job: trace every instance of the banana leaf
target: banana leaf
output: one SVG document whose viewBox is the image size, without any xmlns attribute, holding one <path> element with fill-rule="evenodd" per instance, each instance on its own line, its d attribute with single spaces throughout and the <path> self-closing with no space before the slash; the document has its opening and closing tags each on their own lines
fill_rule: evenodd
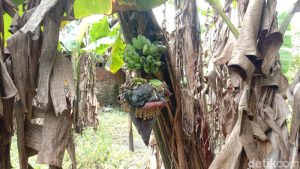
<svg viewBox="0 0 300 169">
<path fill-rule="evenodd" d="M 67 24 L 60 32 L 60 40 L 59 40 L 63 47 L 65 51 L 71 52 L 75 50 L 75 49 L 79 51 L 81 49 L 76 49 L 79 48 L 82 46 L 85 47 L 89 45 L 90 43 L 90 41 L 86 35 L 89 31 L 89 27 L 91 27 L 94 23 L 101 22 L 102 18 L 103 20 L 103 15 L 93 15 L 95 16 L 90 16 L 78 21 L 73 21 Z"/>
<path fill-rule="evenodd" d="M 121 11 L 132 10 L 143 11 L 147 11 L 164 3 L 167 0 L 87 0 L 75 0 L 74 7 L 75 18 L 80 18 L 95 14 L 111 14 L 115 12 Z"/>
<path fill-rule="evenodd" d="M 74 21 L 70 23 L 65 27 L 64 27 L 60 33 L 60 42 L 63 50 L 70 53 L 75 51 L 82 52 L 86 52 L 95 53 L 96 60 L 103 62 L 103 58 L 98 56 L 104 55 L 106 51 L 111 48 L 111 51 L 106 64 L 105 69 L 115 74 L 124 64 L 123 60 L 123 56 L 124 50 L 126 46 L 120 34 L 119 29 L 120 27 L 117 25 L 111 28 L 110 29 L 108 18 L 102 15 L 98 15 L 96 16 L 90 16 L 85 18 L 80 21 Z M 102 59 L 96 59 L 100 57 Z"/>
<path fill-rule="evenodd" d="M 106 70 L 111 71 L 109 72 L 115 73 L 122 67 L 124 63 L 123 58 L 123 56 L 126 45 L 121 37 L 119 36 L 116 40 L 113 46 L 112 47 L 111 55 L 109 57 L 105 66 Z"/>
<path fill-rule="evenodd" d="M 81 18 L 92 15 L 99 14 L 111 14 L 115 12 L 121 11 L 132 10 L 143 11 L 147 11 L 162 4 L 163 3 L 167 1 L 165 0 L 75 0 L 74 3 L 74 13 L 76 18 Z M 13 1 L 16 5 L 20 5 L 26 1 L 24 0 L 13 0 Z"/>
</svg>

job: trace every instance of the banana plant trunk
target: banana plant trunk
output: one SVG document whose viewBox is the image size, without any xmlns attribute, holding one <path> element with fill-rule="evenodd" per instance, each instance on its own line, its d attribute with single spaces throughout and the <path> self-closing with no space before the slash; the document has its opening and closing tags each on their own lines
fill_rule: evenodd
<svg viewBox="0 0 300 169">
<path fill-rule="evenodd" d="M 140 33 L 152 41 L 159 41 L 164 43 L 169 48 L 168 53 L 163 55 L 161 59 L 164 64 L 155 78 L 165 81 L 168 85 L 170 90 L 173 94 L 167 107 L 163 109 L 161 114 L 158 118 L 153 131 L 160 151 L 165 168 L 196 169 L 203 169 L 207 168 L 212 160 L 212 154 L 207 143 L 209 131 L 202 114 L 199 97 L 197 99 L 193 96 L 201 91 L 202 87 L 201 82 L 202 71 L 201 48 L 198 16 L 195 1 L 191 0 L 186 0 L 180 4 L 176 4 L 176 10 L 181 11 L 176 20 L 176 32 L 173 45 L 169 46 L 166 39 L 165 32 L 160 28 L 151 10 L 147 12 L 127 11 L 118 13 L 125 41 L 129 43 Z"/>
</svg>

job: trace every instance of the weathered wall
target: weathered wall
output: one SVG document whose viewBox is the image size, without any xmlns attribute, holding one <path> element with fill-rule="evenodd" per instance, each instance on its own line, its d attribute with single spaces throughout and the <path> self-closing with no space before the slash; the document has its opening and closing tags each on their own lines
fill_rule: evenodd
<svg viewBox="0 0 300 169">
<path fill-rule="evenodd" d="M 97 77 L 96 81 L 97 95 L 97 99 L 100 104 L 101 108 L 103 106 L 112 105 L 116 105 L 117 103 L 116 99 L 117 99 L 118 92 L 119 86 L 120 86 L 124 83 L 125 79 L 125 76 L 123 72 L 121 71 L 120 71 L 115 74 L 113 74 L 108 71 L 106 71 L 104 67 L 97 67 L 96 70 L 96 77 Z"/>
</svg>

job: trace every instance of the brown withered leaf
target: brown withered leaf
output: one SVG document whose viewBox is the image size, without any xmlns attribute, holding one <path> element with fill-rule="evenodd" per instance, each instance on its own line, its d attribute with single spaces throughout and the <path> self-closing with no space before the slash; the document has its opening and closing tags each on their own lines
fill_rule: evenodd
<svg viewBox="0 0 300 169">
<path fill-rule="evenodd" d="M 64 76 L 64 70 L 66 62 L 65 61 L 64 56 L 57 53 L 57 54 L 55 57 L 55 61 L 50 79 L 50 94 L 52 102 L 55 112 L 56 115 L 59 115 L 64 111 L 68 109 L 67 106 L 66 94 L 65 87 L 65 82 L 66 78 Z"/>
<path fill-rule="evenodd" d="M 39 125 L 28 123 L 30 122 L 25 122 L 25 144 L 26 148 L 28 148 L 32 149 L 36 151 L 39 151 L 40 149 L 42 138 L 42 133 L 43 127 Z"/>
<path fill-rule="evenodd" d="M 52 71 L 57 49 L 59 34 L 59 27 L 56 23 L 60 23 L 60 18 L 63 14 L 62 4 L 63 0 L 59 0 L 55 7 L 51 10 L 49 14 L 45 16 L 44 25 L 44 38 L 42 46 L 41 56 L 40 60 L 39 73 L 38 85 L 37 96 L 37 100 L 46 110 L 49 105 L 49 92 L 50 76 Z M 30 19 L 26 24 L 30 23 L 31 18 L 35 17 L 35 13 L 39 11 L 38 9 L 36 9 L 30 18 Z M 47 2 L 47 0 L 45 0 L 38 6 L 44 6 L 39 10 L 43 9 L 45 10 L 45 4 L 41 4 Z M 25 24 L 25 26 L 21 29 L 27 29 Z M 46 10 L 47 9 L 53 6 L 47 6 Z M 55 1 L 51 1 L 50 4 L 51 4 Z M 32 30 L 31 31 L 35 31 L 35 28 Z M 35 21 L 35 19 L 32 20 Z"/>
<path fill-rule="evenodd" d="M 289 160 L 291 163 L 291 164 L 290 168 L 293 169 L 298 169 L 299 167 L 299 152 L 298 154 L 299 146 L 299 139 L 296 139 L 295 145 L 291 145 L 290 156 Z M 297 133 L 296 136 L 296 138 L 299 138 L 299 133 Z"/>
<path fill-rule="evenodd" d="M 275 122 L 276 118 L 277 118 L 274 110 L 270 107 L 265 107 L 264 110 L 266 117 L 266 121 L 268 125 L 269 125 L 272 130 L 272 134 L 275 134 L 275 136 L 277 139 L 276 141 L 279 148 L 281 152 L 282 156 L 284 160 L 288 160 L 289 158 L 289 154 L 288 150 L 284 141 L 284 138 L 282 134 L 281 127 L 277 124 Z M 273 148 L 275 147 L 274 145 Z"/>
<path fill-rule="evenodd" d="M 17 100 L 14 104 L 14 113 L 16 114 L 17 134 L 18 156 L 19 155 L 20 168 L 24 169 L 28 168 L 28 158 L 25 145 L 25 127 L 24 123 L 25 119 L 23 110 L 22 109 L 22 104 L 21 100 L 17 98 Z"/>
<path fill-rule="evenodd" d="M 243 19 L 245 13 L 246 13 L 247 8 L 249 3 L 249 0 L 239 0 L 237 1 L 238 5 L 239 13 Z"/>
<path fill-rule="evenodd" d="M 51 107 L 49 112 L 48 110 L 45 117 L 42 133 L 42 138 L 40 146 L 40 149 L 38 153 L 37 162 L 40 164 L 44 164 L 53 165 L 58 167 L 62 167 L 63 158 L 65 150 L 69 141 L 70 132 L 71 128 L 72 121 L 71 114 L 71 110 L 65 111 L 61 114 L 58 116 L 56 116 L 54 111 Z"/>
<path fill-rule="evenodd" d="M 11 17 L 14 17 L 17 12 L 18 8 L 11 0 L 3 0 L 2 3 L 3 3 L 3 7 L 4 11 L 8 13 Z"/>
<path fill-rule="evenodd" d="M 293 106 L 294 96 L 294 95 L 300 86 L 300 68 L 294 77 L 292 84 L 289 86 L 286 92 L 287 97 L 290 105 Z"/>
<path fill-rule="evenodd" d="M 255 161 L 254 162 L 258 161 L 262 161 L 261 160 L 258 155 L 258 151 L 257 146 L 255 141 L 254 136 L 252 129 L 251 121 L 250 121 L 246 111 L 243 111 L 243 116 L 241 124 L 241 128 L 240 135 L 239 137 L 243 147 L 250 162 L 251 161 Z M 261 169 L 264 167 L 254 167 L 258 169 L 261 168 Z"/>
<path fill-rule="evenodd" d="M 229 62 L 232 56 L 234 48 L 232 47 L 236 45 L 236 41 L 235 37 L 231 34 L 230 34 L 226 44 L 224 48 L 221 53 L 221 55 L 215 58 L 214 57 L 214 62 L 216 66 L 220 66 L 221 65 Z"/>
<path fill-rule="evenodd" d="M 283 98 L 281 94 L 277 93 L 276 94 L 274 98 L 274 102 L 275 110 L 276 111 L 278 115 L 278 119 L 276 121 L 277 124 L 281 127 L 284 123 L 286 119 L 290 114 L 291 116 L 291 112 L 286 102 Z"/>
<path fill-rule="evenodd" d="M 240 33 L 239 37 L 236 43 L 235 49 L 234 49 L 232 57 L 228 65 L 229 68 L 234 70 L 239 73 L 241 77 L 245 80 L 249 77 L 251 77 L 255 69 L 255 67 L 254 63 L 258 54 L 257 53 L 257 38 L 259 30 L 259 26 L 260 24 L 264 1 L 258 0 L 253 0 L 249 2 L 248 8 L 245 14 Z"/>
<path fill-rule="evenodd" d="M 234 128 L 228 137 L 220 152 L 217 153 L 214 159 L 209 167 L 209 169 L 234 169 L 239 168 L 239 160 L 242 150 L 242 143 L 239 138 L 238 140 L 240 134 L 242 118 L 243 115 L 242 112 L 239 112 L 238 119 L 236 124 Z"/>
<path fill-rule="evenodd" d="M 8 48 L 11 53 L 13 71 L 15 80 L 15 83 L 18 90 L 19 95 L 22 105 L 22 112 L 27 112 L 27 100 L 26 96 L 28 92 L 29 86 L 28 87 L 29 81 L 29 72 L 28 68 L 29 58 L 28 54 L 29 54 L 28 50 L 29 46 L 27 45 L 28 43 L 28 38 L 29 38 L 27 34 L 24 34 L 18 31 L 9 38 L 7 42 L 8 44 Z"/>
<path fill-rule="evenodd" d="M 1 98 L 0 101 L 0 118 L 2 118 L 4 116 L 3 111 L 3 104 Z"/>
<path fill-rule="evenodd" d="M 268 140 L 268 138 L 266 134 L 265 134 L 263 130 L 259 124 L 259 123 L 252 121 L 250 121 L 254 137 L 258 138 L 259 140 L 264 141 Z"/>
<path fill-rule="evenodd" d="M 272 151 L 272 144 L 270 140 L 266 140 L 268 141 L 258 141 L 257 144 L 257 148 L 259 149 L 259 153 L 258 156 L 262 159 L 267 159 L 269 155 Z"/>
<path fill-rule="evenodd" d="M 73 77 L 72 64 L 71 60 L 64 55 L 62 54 L 57 54 L 56 58 L 55 56 L 55 61 L 52 73 L 50 79 L 50 92 L 51 98 L 54 108 L 56 114 L 58 115 L 60 114 L 68 108 L 66 99 L 68 98 L 70 103 L 72 103 L 75 97 L 75 89 Z"/>
<path fill-rule="evenodd" d="M 9 74 L 5 64 L 3 62 L 1 58 L 0 59 L 0 91 L 0 98 L 5 99 L 11 98 L 17 95 L 18 92 Z"/>
<path fill-rule="evenodd" d="M 61 0 L 41 0 L 40 6 L 39 4 L 36 9 L 26 24 L 22 27 L 21 31 L 22 33 L 26 33 L 30 32 L 33 33 L 40 24 L 45 17 L 48 12 Z M 56 26 L 58 27 L 57 24 Z M 47 32 L 46 30 L 45 32 Z"/>
<path fill-rule="evenodd" d="M 74 135 L 70 134 L 69 141 L 67 145 L 67 150 L 72 163 L 72 169 L 76 169 L 77 167 L 76 157 L 75 150 L 75 145 L 74 141 L 73 136 Z"/>
<path fill-rule="evenodd" d="M 283 42 L 283 37 L 281 33 L 279 32 L 274 32 L 267 36 L 267 37 L 263 44 L 263 49 L 262 53 L 263 57 L 263 62 L 261 67 L 264 74 L 269 75 L 272 73 L 271 70 L 271 68 L 274 64 L 276 58 L 277 58 L 279 50 Z"/>
<path fill-rule="evenodd" d="M 290 143 L 294 145 L 296 144 L 296 140 L 299 138 L 295 136 L 297 136 L 299 132 L 300 122 L 300 89 L 298 88 L 295 93 L 294 95 L 293 104 L 293 110 L 291 126 Z"/>
</svg>

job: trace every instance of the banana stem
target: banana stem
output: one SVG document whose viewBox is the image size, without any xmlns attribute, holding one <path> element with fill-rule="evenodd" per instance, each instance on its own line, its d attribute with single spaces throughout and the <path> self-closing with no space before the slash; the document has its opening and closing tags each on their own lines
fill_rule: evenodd
<svg viewBox="0 0 300 169">
<path fill-rule="evenodd" d="M 219 15 L 220 15 L 227 25 L 232 33 L 236 39 L 239 37 L 239 32 L 238 30 L 231 21 L 223 10 L 221 6 L 220 0 L 206 0 L 206 2 L 207 2 L 212 6 L 214 10 L 216 10 Z"/>
</svg>

